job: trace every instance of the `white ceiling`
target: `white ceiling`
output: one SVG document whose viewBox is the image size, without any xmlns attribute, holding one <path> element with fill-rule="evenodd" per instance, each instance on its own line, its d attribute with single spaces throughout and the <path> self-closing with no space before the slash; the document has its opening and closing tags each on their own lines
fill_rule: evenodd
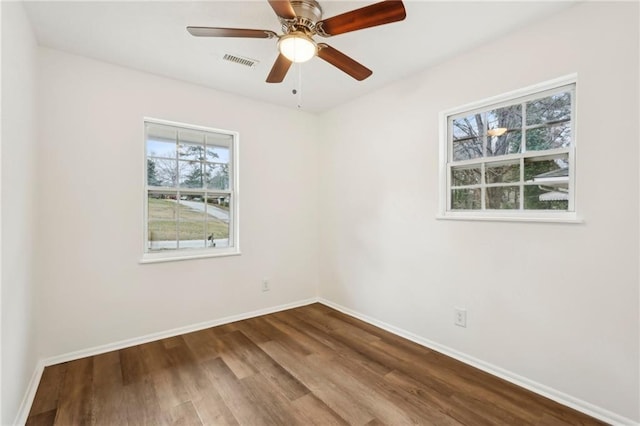
<svg viewBox="0 0 640 426">
<path fill-rule="evenodd" d="M 315 112 L 323 111 L 440 62 L 450 57 L 513 31 L 533 21 L 550 15 L 573 4 L 569 2 L 549 1 L 537 2 L 509 1 L 439 2 L 410 0 L 405 2 L 407 17 L 404 21 L 327 38 L 317 37 L 373 70 L 373 75 L 360 83 L 318 58 L 292 67 L 282 84 L 267 84 L 265 80 L 277 55 L 276 39 L 196 38 L 187 33 L 185 26 L 211 26 L 266 29 L 281 33 L 279 22 L 269 4 L 265 1 L 101 1 L 42 1 L 28 1 L 25 6 L 39 44 L 45 46 L 160 75 L 288 107 L 295 108 L 299 99 L 291 91 L 301 83 L 302 109 Z M 377 1 L 320 1 L 324 19 Z M 252 68 L 226 62 L 221 59 L 226 52 L 260 61 Z"/>
</svg>

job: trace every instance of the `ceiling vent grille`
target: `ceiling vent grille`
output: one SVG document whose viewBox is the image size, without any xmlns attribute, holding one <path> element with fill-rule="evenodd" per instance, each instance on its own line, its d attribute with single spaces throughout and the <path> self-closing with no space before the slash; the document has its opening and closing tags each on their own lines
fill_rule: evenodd
<svg viewBox="0 0 640 426">
<path fill-rule="evenodd" d="M 259 62 L 256 60 L 251 59 L 234 55 L 228 53 L 223 55 L 223 60 L 237 64 L 252 68 L 253 67 Z"/>
</svg>

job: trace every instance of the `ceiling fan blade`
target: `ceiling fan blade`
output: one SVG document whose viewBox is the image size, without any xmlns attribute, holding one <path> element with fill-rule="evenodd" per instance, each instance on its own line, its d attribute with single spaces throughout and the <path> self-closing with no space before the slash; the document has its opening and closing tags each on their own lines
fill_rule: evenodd
<svg viewBox="0 0 640 426">
<path fill-rule="evenodd" d="M 361 81 L 369 77 L 373 72 L 364 66 L 348 56 L 326 44 L 320 43 L 318 46 L 318 51 L 317 56 L 341 70 L 357 80 Z"/>
<path fill-rule="evenodd" d="M 358 9 L 320 21 L 316 25 L 316 29 L 319 35 L 326 36 L 331 36 L 380 25 L 386 24 L 403 20 L 406 16 L 406 12 L 402 1 L 398 0 L 387 0 L 375 4 Z"/>
<path fill-rule="evenodd" d="M 278 37 L 275 32 L 268 30 L 245 29 L 233 28 L 207 27 L 200 27 L 188 26 L 187 31 L 194 36 L 203 37 L 229 37 L 252 38 L 269 38 Z"/>
<path fill-rule="evenodd" d="M 292 62 L 283 55 L 279 54 L 266 80 L 267 83 L 281 83 L 284 79 L 289 69 L 292 64 Z"/>
<path fill-rule="evenodd" d="M 296 14 L 289 0 L 267 0 L 273 9 L 277 16 L 287 19 L 296 19 Z"/>
</svg>

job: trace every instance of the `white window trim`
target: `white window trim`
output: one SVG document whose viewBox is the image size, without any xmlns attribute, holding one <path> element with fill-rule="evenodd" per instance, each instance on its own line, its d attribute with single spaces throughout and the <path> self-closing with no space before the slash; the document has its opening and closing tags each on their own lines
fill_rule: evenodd
<svg viewBox="0 0 640 426">
<path fill-rule="evenodd" d="M 143 217 L 144 231 L 142 235 L 142 257 L 138 262 L 144 264 L 207 258 L 233 256 L 240 255 L 239 198 L 239 136 L 238 132 L 159 119 L 148 117 L 143 117 L 142 124 L 143 139 L 146 143 L 142 143 L 144 164 L 142 177 L 143 199 Z M 233 197 L 231 197 L 232 205 L 232 233 L 234 242 L 233 247 L 180 250 L 154 253 L 146 252 L 148 227 L 147 211 L 148 207 L 147 198 L 148 193 L 147 182 L 147 162 L 145 123 L 166 125 L 196 130 L 225 134 L 232 136 L 232 161 Z"/>
<path fill-rule="evenodd" d="M 478 101 L 439 112 L 439 209 L 436 219 L 444 220 L 487 221 L 547 222 L 570 223 L 583 223 L 582 219 L 578 214 L 577 179 L 577 124 L 577 73 L 561 77 L 529 86 Z M 448 210 L 448 205 L 450 182 L 450 175 L 448 171 L 449 161 L 448 157 L 449 151 L 447 130 L 448 130 L 448 117 L 465 112 L 470 112 L 503 103 L 508 104 L 517 98 L 525 97 L 575 83 L 576 87 L 572 104 L 572 146 L 569 150 L 570 162 L 570 181 L 569 186 L 573 202 L 573 211 L 545 211 L 537 210 L 527 211 L 499 210 L 481 211 L 476 210 L 470 211 L 454 211 Z M 508 159 L 509 155 L 503 158 Z"/>
</svg>

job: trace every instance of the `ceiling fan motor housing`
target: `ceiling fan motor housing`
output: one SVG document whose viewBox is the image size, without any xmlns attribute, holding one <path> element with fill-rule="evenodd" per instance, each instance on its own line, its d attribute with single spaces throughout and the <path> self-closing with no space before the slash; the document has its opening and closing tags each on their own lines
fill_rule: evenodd
<svg viewBox="0 0 640 426">
<path fill-rule="evenodd" d="M 283 27 L 290 31 L 293 30 L 303 30 L 308 33 L 313 33 L 316 23 L 322 19 L 322 10 L 318 2 L 314 0 L 291 0 L 290 3 L 296 14 L 296 18 L 293 20 L 282 20 L 283 24 Z"/>
</svg>

